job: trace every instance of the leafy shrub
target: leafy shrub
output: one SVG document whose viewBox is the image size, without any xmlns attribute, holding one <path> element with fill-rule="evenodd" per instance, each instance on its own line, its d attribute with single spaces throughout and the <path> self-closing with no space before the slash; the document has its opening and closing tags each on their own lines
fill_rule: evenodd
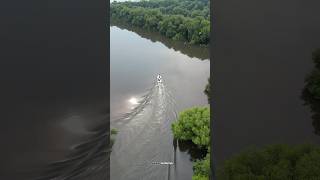
<svg viewBox="0 0 320 180">
<path fill-rule="evenodd" d="M 174 122 L 172 125 L 173 134 L 176 139 L 181 140 L 191 140 L 192 142 L 200 147 L 207 147 L 209 146 L 210 138 L 210 109 L 207 107 L 193 107 L 195 108 L 188 109 L 180 113 L 179 116 L 178 121 Z"/>
<path fill-rule="evenodd" d="M 208 152 L 206 156 L 203 160 L 197 160 L 193 165 L 194 174 L 192 178 L 192 180 L 209 180 L 210 172 L 210 152 Z"/>
</svg>

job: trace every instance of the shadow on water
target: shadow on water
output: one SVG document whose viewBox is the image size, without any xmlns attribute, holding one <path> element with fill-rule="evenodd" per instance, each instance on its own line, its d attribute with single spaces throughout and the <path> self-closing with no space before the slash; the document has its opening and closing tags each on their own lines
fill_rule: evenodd
<svg viewBox="0 0 320 180">
<path fill-rule="evenodd" d="M 189 154 L 191 159 L 189 160 L 194 161 L 199 159 L 203 159 L 206 156 L 207 152 L 207 150 L 206 149 L 202 149 L 200 148 L 196 145 L 190 141 L 173 140 L 173 144 L 175 149 L 178 148 L 181 152 L 185 152 Z"/>
<path fill-rule="evenodd" d="M 110 25 L 119 27 L 121 29 L 125 29 L 136 33 L 142 37 L 150 40 L 153 42 L 158 42 L 156 41 L 163 43 L 166 47 L 174 49 L 175 51 L 179 51 L 184 54 L 192 58 L 196 57 L 202 60 L 210 59 L 209 58 L 209 51 L 207 47 L 200 46 L 194 45 L 188 45 L 181 41 L 175 41 L 165 37 L 159 33 L 155 32 L 149 31 L 145 29 L 129 25 L 119 20 L 117 20 L 111 19 L 111 21 Z"/>
<path fill-rule="evenodd" d="M 43 174 L 39 177 L 34 179 L 39 180 L 89 180 L 97 180 L 106 179 L 110 176 L 108 171 L 109 167 L 108 158 L 110 154 L 111 149 L 108 138 L 109 136 L 109 130 L 108 121 L 105 121 L 98 126 L 98 127 L 91 130 L 91 135 L 87 139 L 87 140 L 73 147 L 72 152 L 63 160 L 49 164 Z"/>
</svg>

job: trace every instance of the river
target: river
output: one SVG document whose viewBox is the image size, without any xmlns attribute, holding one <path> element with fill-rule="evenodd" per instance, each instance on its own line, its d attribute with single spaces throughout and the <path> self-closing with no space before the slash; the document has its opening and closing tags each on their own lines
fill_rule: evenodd
<svg viewBox="0 0 320 180">
<path fill-rule="evenodd" d="M 175 114 L 184 109 L 196 106 L 208 106 L 207 97 L 203 92 L 206 85 L 210 72 L 210 62 L 208 58 L 209 55 L 205 48 L 186 46 L 181 43 L 172 41 L 164 38 L 158 34 L 131 27 L 118 25 L 110 27 L 110 52 L 111 82 L 110 86 L 111 128 L 116 128 L 118 131 L 112 151 L 111 156 L 111 180 L 166 179 L 186 180 L 191 179 L 193 173 L 192 166 L 192 159 L 203 155 L 199 152 L 195 151 L 191 145 L 181 144 L 176 145 L 173 141 L 170 125 L 176 118 Z M 152 165 L 156 161 L 165 161 L 176 162 L 169 170 L 167 166 Z M 125 121 L 121 118 L 123 114 L 135 112 L 139 111 L 138 115 L 134 115 L 130 120 Z M 163 78 L 163 84 L 160 86 L 155 85 L 156 77 L 159 73 Z M 136 109 L 143 105 L 141 111 Z"/>
</svg>

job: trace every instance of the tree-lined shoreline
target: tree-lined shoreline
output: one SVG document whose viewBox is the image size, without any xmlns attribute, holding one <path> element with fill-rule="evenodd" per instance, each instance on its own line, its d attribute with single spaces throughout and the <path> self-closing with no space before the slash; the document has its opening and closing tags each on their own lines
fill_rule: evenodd
<svg viewBox="0 0 320 180">
<path fill-rule="evenodd" d="M 184 42 L 190 44 L 204 45 L 207 46 L 210 41 L 210 33 L 209 0 L 176 0 L 172 1 L 168 0 L 162 0 L 158 1 L 152 0 L 154 1 L 128 2 L 112 2 L 110 7 L 111 11 L 110 13 L 111 17 L 124 21 L 131 25 L 148 29 L 154 31 L 159 32 L 163 35 L 171 39 Z"/>
</svg>

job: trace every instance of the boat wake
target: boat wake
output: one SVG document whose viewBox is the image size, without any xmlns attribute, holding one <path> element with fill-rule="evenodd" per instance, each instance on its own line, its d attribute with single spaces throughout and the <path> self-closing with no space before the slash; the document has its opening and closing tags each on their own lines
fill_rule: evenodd
<svg viewBox="0 0 320 180">
<path fill-rule="evenodd" d="M 176 119 L 175 101 L 167 86 L 163 82 L 162 77 L 158 74 L 156 83 L 152 87 L 141 99 L 142 99 L 139 103 L 133 110 L 122 117 L 114 121 L 111 126 L 119 130 L 112 149 L 110 163 L 111 161 L 111 180 L 160 180 L 167 179 L 170 175 L 170 169 L 166 166 L 159 166 L 153 162 L 172 162 L 174 158 L 174 152 L 172 144 L 173 140 L 171 132 L 171 124 L 172 120 Z"/>
</svg>

